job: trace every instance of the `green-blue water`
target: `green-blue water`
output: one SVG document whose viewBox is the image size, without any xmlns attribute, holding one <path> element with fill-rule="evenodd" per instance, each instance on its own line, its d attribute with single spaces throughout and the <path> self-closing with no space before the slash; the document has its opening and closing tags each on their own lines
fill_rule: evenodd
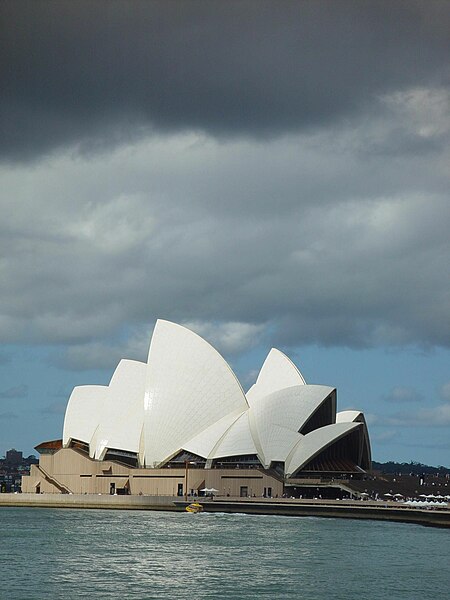
<svg viewBox="0 0 450 600">
<path fill-rule="evenodd" d="M 267 598 L 369 600 L 387 599 L 398 600 L 445 600 L 450 598 L 450 531 L 406 524 L 331 519 L 213 514 L 190 515 L 185 513 L 94 510 L 0 508 L 0 562 L 2 569 L 0 596 L 1 600 L 74 599 L 78 598 L 107 599 L 201 599 L 205 598 L 252 599 Z"/>
</svg>

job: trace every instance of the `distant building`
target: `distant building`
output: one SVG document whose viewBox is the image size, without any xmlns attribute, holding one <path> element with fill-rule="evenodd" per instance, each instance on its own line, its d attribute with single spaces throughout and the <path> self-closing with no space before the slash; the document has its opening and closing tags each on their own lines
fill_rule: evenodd
<svg viewBox="0 0 450 600">
<path fill-rule="evenodd" d="M 246 394 L 229 365 L 211 345 L 190 330 L 170 322 L 158 320 L 156 324 L 147 363 L 123 359 L 119 364 L 108 386 L 80 386 L 73 390 L 66 410 L 62 439 L 41 444 L 35 448 L 41 453 L 40 464 L 31 468 L 31 476 L 23 478 L 23 491 L 107 493 L 118 489 L 131 493 L 182 495 L 187 491 L 214 487 L 221 493 L 233 495 L 273 495 L 283 493 L 284 485 L 292 485 L 300 479 L 314 479 L 340 477 L 360 478 L 371 466 L 370 442 L 364 417 L 360 411 L 336 412 L 336 388 L 320 385 L 308 385 L 300 372 L 287 356 L 275 349 L 270 350 L 255 383 Z M 190 482 L 186 482 L 188 466 Z"/>
<path fill-rule="evenodd" d="M 6 452 L 5 460 L 5 464 L 9 465 L 10 466 L 17 466 L 22 463 L 23 459 L 23 453 L 14 449 L 11 449 Z"/>
</svg>

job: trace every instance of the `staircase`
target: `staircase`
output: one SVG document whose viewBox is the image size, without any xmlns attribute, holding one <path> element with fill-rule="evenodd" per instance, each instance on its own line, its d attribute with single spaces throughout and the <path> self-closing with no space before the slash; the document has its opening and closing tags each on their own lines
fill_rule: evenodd
<svg viewBox="0 0 450 600">
<path fill-rule="evenodd" d="M 67 494 L 72 493 L 70 489 L 59 482 L 53 477 L 48 474 L 40 465 L 35 465 L 46 481 L 55 487 L 63 494 Z"/>
</svg>

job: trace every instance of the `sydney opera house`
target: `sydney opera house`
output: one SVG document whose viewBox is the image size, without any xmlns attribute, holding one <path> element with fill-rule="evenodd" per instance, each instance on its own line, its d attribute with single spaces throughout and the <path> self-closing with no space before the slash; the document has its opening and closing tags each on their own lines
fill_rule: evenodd
<svg viewBox="0 0 450 600">
<path fill-rule="evenodd" d="M 336 411 L 336 388 L 323 385 L 310 385 L 287 356 L 274 348 L 270 351 L 253 386 L 246 393 L 224 358 L 206 341 L 185 327 L 158 319 L 151 341 L 147 362 L 121 359 L 108 386 L 88 385 L 74 388 L 66 409 L 62 439 L 43 443 L 36 447 L 40 454 L 40 461 L 23 480 L 23 492 L 173 495 L 196 494 L 205 489 L 214 489 L 220 494 L 235 496 L 281 495 L 287 491 L 320 482 L 362 477 L 371 467 L 370 443 L 363 413 L 356 410 Z"/>
</svg>

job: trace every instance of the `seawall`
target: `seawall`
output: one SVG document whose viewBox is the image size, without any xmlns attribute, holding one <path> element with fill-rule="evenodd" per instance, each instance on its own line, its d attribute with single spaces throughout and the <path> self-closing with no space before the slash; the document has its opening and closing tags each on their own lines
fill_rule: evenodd
<svg viewBox="0 0 450 600">
<path fill-rule="evenodd" d="M 414 508 L 395 502 L 338 501 L 328 500 L 261 499 L 251 498 L 204 499 L 200 499 L 205 512 L 213 512 L 280 515 L 286 516 L 367 519 L 409 523 L 446 528 L 450 528 L 450 507 L 427 509 Z M 79 509 L 153 510 L 176 511 L 184 511 L 189 502 L 173 496 L 122 496 L 78 494 L 0 494 L 0 506 Z"/>
<path fill-rule="evenodd" d="M 213 501 L 202 502 L 205 512 L 238 512 L 248 514 L 267 514 L 302 517 L 318 517 L 364 519 L 389 521 L 420 524 L 421 525 L 450 528 L 450 508 L 422 509 L 414 508 L 394 502 L 386 502 L 380 503 L 360 501 L 306 500 L 284 500 L 280 499 L 260 500 L 255 499 L 234 501 L 217 499 Z M 174 501 L 178 506 L 186 506 L 186 502 Z"/>
<path fill-rule="evenodd" d="M 5 493 L 0 495 L 0 508 L 3 506 L 26 507 L 47 508 L 68 508 L 91 509 L 110 509 L 133 510 L 184 510 L 184 508 L 175 506 L 173 496 L 144 496 L 118 495 L 116 496 L 104 494 L 103 495 L 91 494 L 24 494 Z"/>
</svg>

